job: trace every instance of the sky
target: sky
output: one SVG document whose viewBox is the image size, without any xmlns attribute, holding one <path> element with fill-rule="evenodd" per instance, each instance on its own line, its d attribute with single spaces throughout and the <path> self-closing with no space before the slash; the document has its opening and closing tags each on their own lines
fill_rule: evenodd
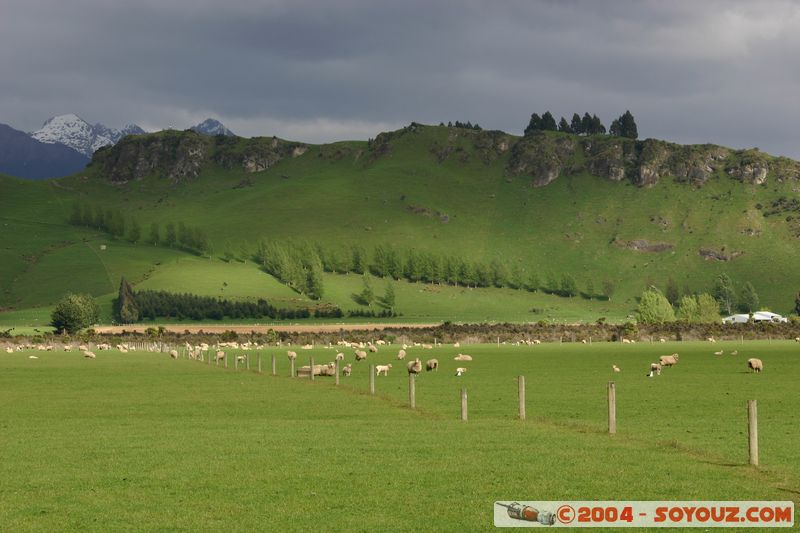
<svg viewBox="0 0 800 533">
<path fill-rule="evenodd" d="M 272 1 L 212 0 L 0 0 L 0 121 L 26 131 L 38 129 L 49 116 L 70 113 L 116 128 L 134 122 L 148 130 L 188 127 L 212 116 L 241 136 L 271 135 L 306 142 L 365 139 L 412 122 L 467 121 L 521 135 L 532 112 L 571 117 L 574 112 L 597 114 L 607 126 L 627 109 L 635 116 L 641 138 L 652 137 L 683 143 L 712 143 L 739 148 L 757 147 L 764 151 L 800 159 L 800 102 L 800 1 L 695 1 L 461 0 L 278 0 Z"/>
</svg>

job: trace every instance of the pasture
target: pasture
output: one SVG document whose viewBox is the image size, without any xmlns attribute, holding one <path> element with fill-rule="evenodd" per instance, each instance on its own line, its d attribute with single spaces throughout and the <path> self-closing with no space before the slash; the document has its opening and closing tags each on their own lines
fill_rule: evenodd
<svg viewBox="0 0 800 533">
<path fill-rule="evenodd" d="M 357 364 L 350 348 L 341 349 L 355 370 L 336 387 L 333 377 L 290 378 L 286 350 L 297 351 L 297 366 L 332 361 L 338 347 L 276 347 L 248 352 L 251 370 L 233 368 L 236 351 L 228 349 L 229 368 L 160 353 L 100 351 L 92 361 L 77 353 L 24 351 L 0 355 L 0 425 L 1 473 L 0 522 L 9 530 L 224 529 L 228 530 L 443 531 L 483 530 L 492 527 L 492 502 L 501 499 L 619 499 L 796 500 L 800 491 L 800 457 L 797 422 L 800 345 L 786 342 L 705 343 L 625 344 L 606 343 L 523 346 L 408 347 L 406 361 L 396 361 L 397 345 L 382 347 Z M 745 401 L 758 399 L 761 466 L 748 467 Z M 416 378 L 416 410 L 408 408 L 408 380 L 404 363 L 415 357 L 440 360 L 439 372 L 424 372 Z M 609 380 L 616 381 L 618 434 L 606 434 L 606 387 Z M 680 353 L 680 364 L 651 379 L 645 377 L 650 362 L 672 351 Z M 517 420 L 517 375 L 527 380 L 527 421 Z M 394 364 L 387 377 L 376 377 L 376 395 L 369 395 L 369 364 Z M 762 375 L 747 373 L 745 360 L 756 355 L 765 362 Z M 469 421 L 459 421 L 461 387 L 468 388 Z M 457 352 L 473 355 L 472 363 L 452 360 Z M 272 354 L 277 355 L 277 377 L 270 376 Z M 469 368 L 463 377 L 454 376 L 456 366 Z M 263 374 L 255 371 L 261 355 Z"/>
</svg>

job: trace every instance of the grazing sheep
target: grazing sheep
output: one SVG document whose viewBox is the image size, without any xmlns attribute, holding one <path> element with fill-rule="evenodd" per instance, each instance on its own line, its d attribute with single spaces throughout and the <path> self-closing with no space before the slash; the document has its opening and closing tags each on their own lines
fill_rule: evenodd
<svg viewBox="0 0 800 533">
<path fill-rule="evenodd" d="M 662 337 L 663 338 L 659 338 L 659 342 L 662 343 L 666 343 L 666 339 Z"/>
<path fill-rule="evenodd" d="M 654 373 L 657 375 L 661 375 L 662 365 L 659 363 L 651 363 L 650 367 L 650 371 L 647 377 L 653 377 Z"/>
<path fill-rule="evenodd" d="M 613 372 L 618 373 L 621 371 L 620 368 L 615 365 L 612 365 L 612 368 Z"/>
<path fill-rule="evenodd" d="M 367 358 L 367 354 L 365 351 L 361 350 L 357 350 L 356 352 L 355 350 L 355 357 L 356 361 L 361 361 Z"/>
<path fill-rule="evenodd" d="M 9 354 L 15 353 L 14 352 L 13 348 L 9 347 L 6 347 L 5 351 Z"/>
<path fill-rule="evenodd" d="M 344 353 L 342 353 L 340 352 L 336 354 L 335 359 L 336 360 L 338 361 L 342 361 L 344 358 Z"/>
<path fill-rule="evenodd" d="M 301 349 L 305 350 L 309 350 L 313 349 L 313 345 L 309 344 L 305 344 L 307 345 L 303 345 Z"/>
<path fill-rule="evenodd" d="M 32 359 L 38 359 L 38 357 L 34 355 L 31 355 L 27 358 Z"/>
<path fill-rule="evenodd" d="M 345 376 L 350 376 L 352 371 L 352 365 L 353 364 L 349 363 L 343 367 L 342 370 L 342 374 Z"/>
<path fill-rule="evenodd" d="M 406 356 L 406 351 L 401 349 L 398 353 L 397 355 L 397 359 L 399 360 L 403 360 Z"/>
<path fill-rule="evenodd" d="M 223 351 L 217 351 L 216 354 L 216 361 L 224 360 L 225 358 L 225 352 Z"/>
<path fill-rule="evenodd" d="M 88 347 L 85 345 L 80 345 L 78 349 L 83 352 L 88 351 Z"/>
<path fill-rule="evenodd" d="M 87 350 L 83 352 L 84 357 L 87 358 L 95 359 L 96 357 L 96 355 L 92 352 Z"/>
<path fill-rule="evenodd" d="M 373 353 L 377 353 L 378 351 L 377 347 L 375 345 L 371 344 L 368 345 L 368 350 Z"/>
<path fill-rule="evenodd" d="M 797 337 L 793 340 L 796 340 L 794 341 L 800 343 L 800 337 Z"/>
<path fill-rule="evenodd" d="M 751 358 L 747 360 L 747 365 L 749 369 L 753 370 L 753 372 L 760 373 L 763 369 L 763 363 L 760 359 L 756 358 Z"/>
<path fill-rule="evenodd" d="M 536 345 L 537 345 L 541 344 L 541 340 L 537 339 L 535 339 L 531 342 Z"/>
<path fill-rule="evenodd" d="M 631 342 L 631 340 L 623 338 L 622 341 L 623 344 L 630 344 Z"/>
<path fill-rule="evenodd" d="M 707 341 L 712 343 L 716 343 L 716 341 L 714 337 L 709 337 L 708 336 Z"/>
<path fill-rule="evenodd" d="M 437 359 L 429 359 L 426 363 L 426 371 L 437 370 L 438 372 L 438 369 L 439 363 Z"/>
<path fill-rule="evenodd" d="M 460 347 L 460 343 L 459 342 L 455 342 L 453 346 L 456 348 Z"/>
<path fill-rule="evenodd" d="M 659 362 L 662 367 L 667 366 L 672 366 L 677 364 L 679 357 L 677 353 L 669 355 L 661 356 Z"/>
<path fill-rule="evenodd" d="M 419 358 L 416 358 L 415 360 L 408 363 L 407 366 L 407 370 L 409 374 L 419 374 L 422 370 L 422 364 Z"/>
<path fill-rule="evenodd" d="M 719 351 L 714 352 L 714 355 L 719 356 L 723 355 L 724 351 L 723 350 L 719 350 Z"/>
<path fill-rule="evenodd" d="M 736 356 L 734 355 L 738 355 L 738 350 L 733 350 L 735 351 L 731 352 L 731 355 Z"/>
<path fill-rule="evenodd" d="M 386 376 L 388 376 L 388 371 L 391 367 L 392 369 L 392 364 L 390 363 L 386 365 L 378 365 L 375 367 L 376 371 L 376 375 L 378 376 L 382 373 Z"/>
<path fill-rule="evenodd" d="M 236 361 L 240 363 L 242 363 L 246 361 L 247 356 L 245 355 L 239 355 L 236 357 Z"/>
<path fill-rule="evenodd" d="M 459 353 L 458 355 L 454 357 L 455 362 L 456 361 L 473 361 L 472 356 L 464 354 Z"/>
<path fill-rule="evenodd" d="M 287 356 L 289 360 L 295 360 L 297 356 L 296 352 L 292 351 L 287 351 Z"/>
<path fill-rule="evenodd" d="M 169 353 L 170 357 L 173 359 L 178 359 L 178 354 L 177 350 L 171 350 Z"/>
<path fill-rule="evenodd" d="M 583 344 L 587 344 L 587 340 L 586 339 L 582 339 L 580 342 Z"/>
<path fill-rule="evenodd" d="M 378 340 L 377 340 L 375 344 L 378 345 L 384 345 L 387 343 L 384 340 L 380 339 Z"/>
<path fill-rule="evenodd" d="M 459 367 L 456 370 L 456 376 L 459 377 L 468 370 L 466 369 L 468 368 Z"/>
<path fill-rule="evenodd" d="M 422 344 L 422 348 L 425 349 L 433 349 L 433 346 L 429 344 Z"/>
</svg>

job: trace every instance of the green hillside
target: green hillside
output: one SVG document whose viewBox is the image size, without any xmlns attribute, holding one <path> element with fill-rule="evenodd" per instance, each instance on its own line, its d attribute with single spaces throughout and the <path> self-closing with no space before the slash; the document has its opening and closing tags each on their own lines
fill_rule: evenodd
<svg viewBox="0 0 800 533">
<path fill-rule="evenodd" d="M 261 240 L 317 243 L 340 254 L 357 244 L 369 252 L 377 245 L 392 245 L 402 256 L 412 250 L 482 262 L 500 261 L 506 269 L 536 274 L 542 285 L 568 272 L 583 291 L 610 283 L 616 288 L 610 301 L 571 298 L 507 289 L 475 289 L 397 282 L 397 310 L 410 320 L 594 320 L 601 316 L 619 320 L 631 313 L 642 290 L 651 284 L 663 288 L 671 276 L 686 291 L 708 291 L 718 273 L 728 273 L 738 285 L 751 281 L 765 306 L 788 313 L 800 282 L 800 274 L 792 267 L 798 261 L 798 163 L 752 150 L 736 151 L 711 145 L 681 146 L 655 140 L 637 141 L 607 136 L 583 137 L 543 131 L 525 139 L 497 132 L 414 125 L 364 142 L 305 145 L 272 138 L 213 138 L 175 131 L 126 138 L 115 147 L 100 150 L 85 173 L 44 183 L 1 178 L 0 307 L 17 310 L 50 304 L 67 290 L 86 291 L 109 300 L 122 274 L 137 286 L 239 298 L 266 297 L 302 305 L 308 300 L 276 281 L 250 260 Z M 182 223 L 205 232 L 214 250 L 207 259 L 166 247 L 115 240 L 99 231 L 67 224 L 72 208 L 77 202 L 112 210 L 140 223 L 145 242 L 150 224 Z M 362 281 L 355 275 L 325 274 L 323 299 L 348 310 L 359 307 L 351 297 Z M 385 283 L 375 279 L 375 292 L 382 293 Z"/>
</svg>

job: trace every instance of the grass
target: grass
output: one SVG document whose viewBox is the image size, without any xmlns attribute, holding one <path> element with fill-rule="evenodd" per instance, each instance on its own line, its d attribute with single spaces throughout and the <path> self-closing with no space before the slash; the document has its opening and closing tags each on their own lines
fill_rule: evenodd
<svg viewBox="0 0 800 533">
<path fill-rule="evenodd" d="M 464 346 L 460 350 L 476 357 L 461 380 L 452 375 L 455 348 L 409 349 L 411 356 L 440 358 L 442 370 L 417 377 L 417 411 L 406 408 L 406 376 L 392 346 L 370 355 L 368 363 L 395 362 L 389 376 L 377 378 L 377 397 L 368 396 L 366 363 L 359 364 L 337 391 L 332 378 L 289 379 L 284 347 L 262 351 L 266 370 L 271 353 L 279 354 L 279 378 L 154 354 L 99 352 L 97 360 L 85 360 L 75 353 L 38 352 L 39 360 L 28 359 L 29 352 L 0 355 L 0 399 L 6 407 L 0 416 L 3 444 L 0 520 L 9 531 L 176 529 L 205 530 L 457 531 L 490 529 L 493 500 L 624 499 L 797 500 L 800 476 L 795 415 L 798 410 L 796 344 L 749 342 L 743 345 L 719 343 L 713 349 L 738 349 L 741 355 L 716 358 L 707 344 L 623 345 Z M 745 399 L 759 399 L 761 468 L 746 466 Z M 605 435 L 605 389 L 612 363 L 617 364 L 618 435 Z M 646 366 L 658 353 L 679 350 L 682 361 L 655 380 L 644 378 Z M 516 421 L 516 377 L 525 373 L 528 381 L 528 421 Z M 458 421 L 458 390 L 463 386 L 469 390 L 470 422 Z M 762 375 L 744 373 L 744 358 L 757 353 L 766 363 Z M 312 353 L 319 362 L 332 359 L 335 351 L 319 347 L 312 351 L 298 350 L 301 363 Z"/>
</svg>

